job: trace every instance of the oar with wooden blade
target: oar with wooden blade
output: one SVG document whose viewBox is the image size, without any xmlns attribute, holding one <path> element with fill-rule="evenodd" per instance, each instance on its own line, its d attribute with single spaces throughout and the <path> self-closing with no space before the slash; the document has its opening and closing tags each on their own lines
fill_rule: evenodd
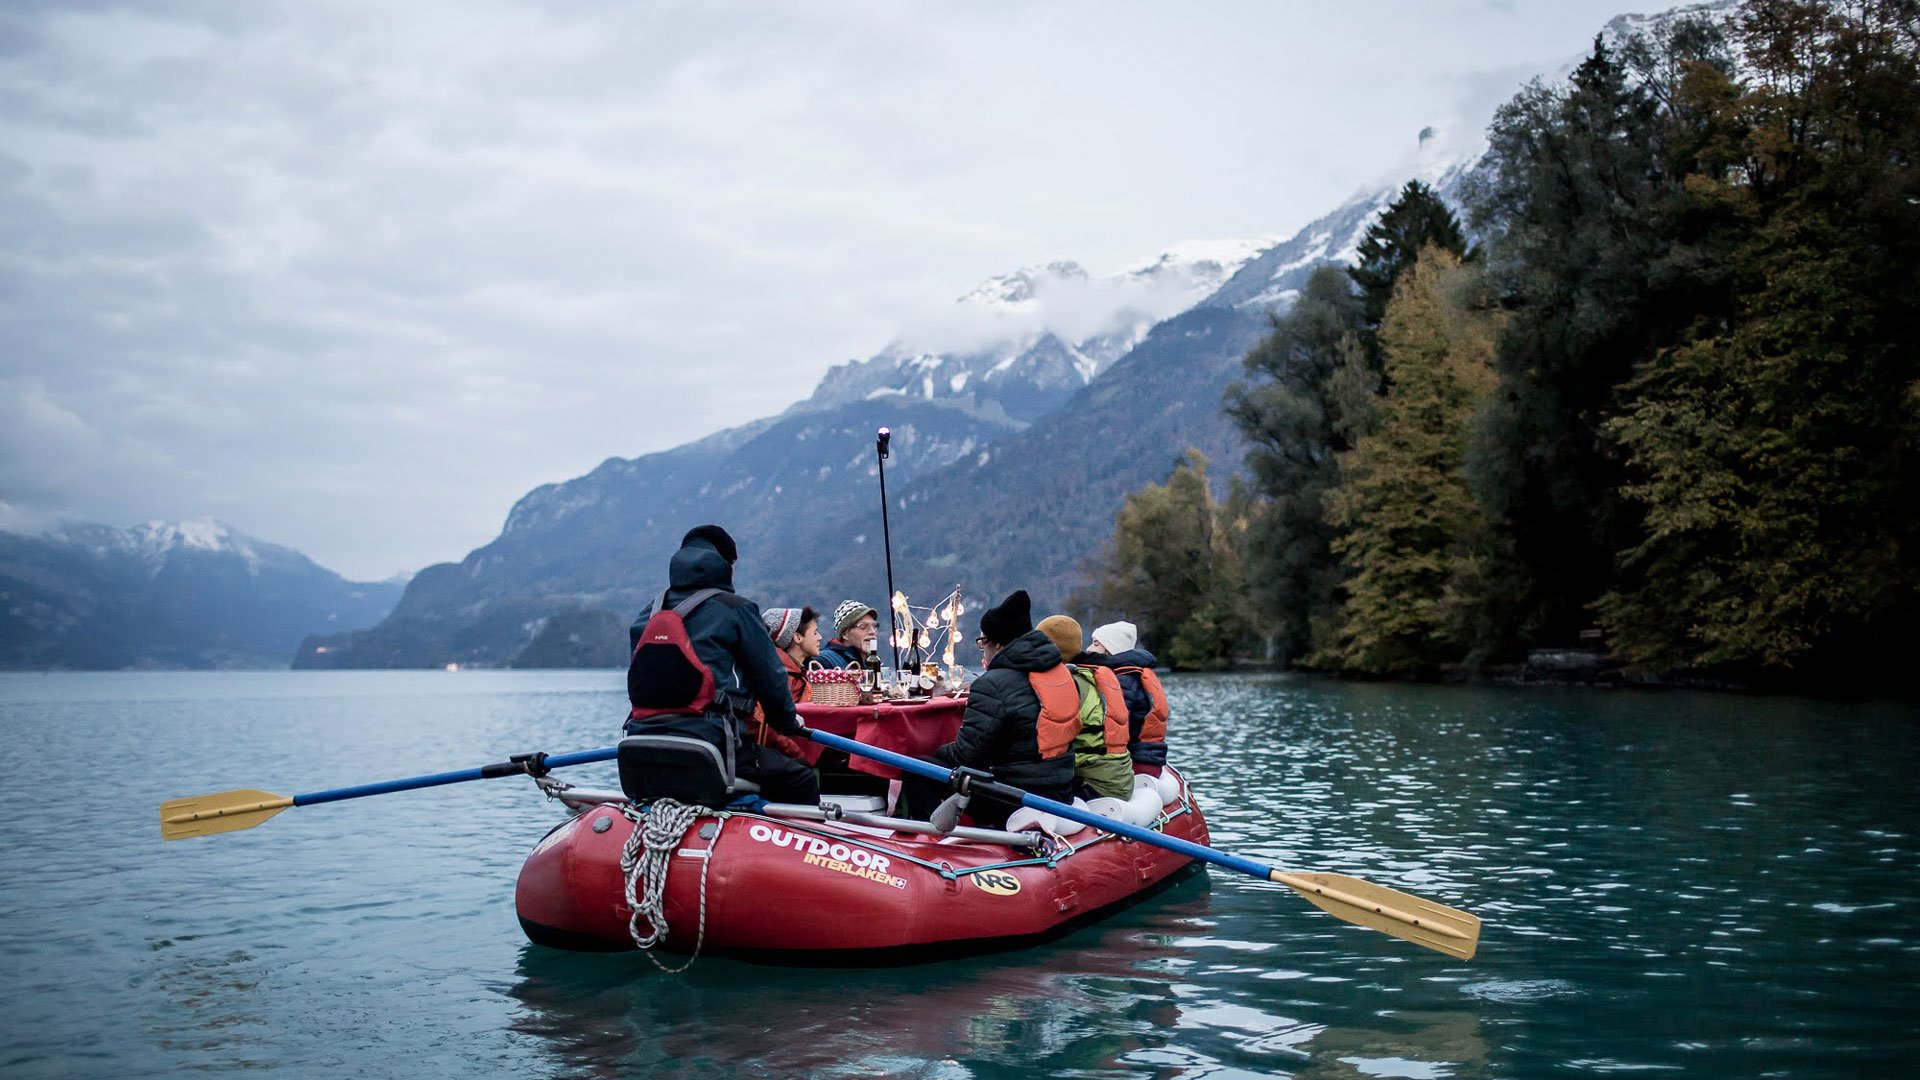
<svg viewBox="0 0 1920 1080">
<path fill-rule="evenodd" d="M 1481 923 L 1477 916 L 1352 876 L 1332 873 L 1292 873 L 1036 795 L 992 780 L 990 775 L 976 770 L 946 768 L 809 727 L 806 734 L 816 742 L 932 780 L 949 783 L 962 793 L 985 794 L 998 800 L 1021 805 L 1259 878 L 1286 885 L 1333 916 L 1462 959 L 1471 959 L 1476 949 Z"/>
<path fill-rule="evenodd" d="M 554 768 L 611 760 L 617 756 L 617 747 L 609 747 L 557 755 L 537 753 L 515 755 L 510 760 L 461 770 L 288 796 L 251 789 L 235 790 L 168 801 L 160 807 L 162 840 L 174 840 L 247 829 L 259 825 L 290 807 L 303 806 L 496 777 L 522 775 L 541 776 Z"/>
</svg>

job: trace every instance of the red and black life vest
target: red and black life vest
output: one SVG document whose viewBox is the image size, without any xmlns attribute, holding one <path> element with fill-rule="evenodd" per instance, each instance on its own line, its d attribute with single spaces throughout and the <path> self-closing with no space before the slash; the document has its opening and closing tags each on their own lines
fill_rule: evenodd
<svg viewBox="0 0 1920 1080">
<path fill-rule="evenodd" d="M 710 587 L 693 593 L 669 609 L 664 592 L 641 632 L 630 659 L 628 685 L 632 719 L 641 720 L 664 715 L 698 715 L 709 711 L 716 698 L 716 684 L 713 672 L 698 656 L 686 631 L 685 618 L 703 602 L 723 591 Z"/>
</svg>

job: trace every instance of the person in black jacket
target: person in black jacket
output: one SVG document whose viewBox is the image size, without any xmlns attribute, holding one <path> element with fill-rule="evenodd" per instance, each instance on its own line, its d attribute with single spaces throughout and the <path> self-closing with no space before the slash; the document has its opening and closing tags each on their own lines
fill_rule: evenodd
<svg viewBox="0 0 1920 1080">
<path fill-rule="evenodd" d="M 929 755 L 935 763 L 948 766 L 966 766 L 991 771 L 995 780 L 1046 798 L 1071 803 L 1074 766 L 1070 740 L 1078 725 L 1078 697 L 1073 696 L 1067 736 L 1050 756 L 1043 756 L 1040 727 L 1041 701 L 1028 676 L 1060 668 L 1063 659 L 1053 641 L 1033 628 L 1029 596 L 1021 589 L 981 616 L 979 643 L 986 669 L 970 686 L 962 727 L 954 740 Z M 903 796 L 911 813 L 925 818 L 949 792 L 947 785 L 911 776 L 903 778 Z M 976 793 L 968 807 L 968 814 L 982 827 L 1001 828 L 1015 807 Z"/>
<path fill-rule="evenodd" d="M 711 712 L 724 715 L 724 721 L 735 742 L 736 771 L 740 778 L 760 784 L 762 797 L 774 802 L 819 803 L 818 779 L 808 765 L 747 739 L 744 725 L 759 702 L 767 725 L 784 736 L 802 738 L 805 730 L 796 710 L 783 665 L 756 604 L 733 591 L 733 569 L 738 550 L 731 536 L 718 525 L 703 525 L 688 531 L 670 562 L 666 604 L 671 607 L 702 589 L 720 590 L 684 616 L 687 635 L 697 657 L 713 672 L 716 695 Z M 630 656 L 637 648 L 641 633 L 655 608 L 649 603 L 630 627 Z M 644 721 L 628 720 L 627 732 L 632 735 Z M 629 667 L 630 699 L 634 698 L 633 669 Z"/>
</svg>

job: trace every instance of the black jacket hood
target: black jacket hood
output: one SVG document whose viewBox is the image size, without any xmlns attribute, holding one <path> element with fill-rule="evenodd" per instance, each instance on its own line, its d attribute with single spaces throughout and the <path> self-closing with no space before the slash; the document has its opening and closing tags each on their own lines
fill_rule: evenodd
<svg viewBox="0 0 1920 1080">
<path fill-rule="evenodd" d="M 709 588 L 718 588 L 733 591 L 732 566 L 710 545 L 703 541 L 695 541 L 682 548 L 671 557 L 669 568 L 669 584 L 674 591 L 683 593 Z"/>
</svg>

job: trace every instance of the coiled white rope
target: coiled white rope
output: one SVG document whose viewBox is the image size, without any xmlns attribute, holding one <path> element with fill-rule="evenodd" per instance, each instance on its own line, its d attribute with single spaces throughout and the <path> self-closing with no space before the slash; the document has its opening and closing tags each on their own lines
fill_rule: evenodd
<svg viewBox="0 0 1920 1080">
<path fill-rule="evenodd" d="M 635 943 L 663 972 L 676 973 L 688 969 L 697 957 L 704 943 L 707 875 L 726 814 L 716 814 L 715 832 L 702 861 L 699 895 L 698 931 L 694 948 L 685 964 L 669 968 L 649 950 L 667 938 L 670 928 L 664 910 L 664 893 L 671 859 L 683 836 L 701 817 L 714 812 L 702 806 L 682 804 L 668 798 L 654 801 L 644 813 L 629 803 L 620 808 L 634 826 L 623 848 L 621 863 L 624 879 L 624 895 L 631 912 L 628 928 Z M 640 928 L 644 919 L 648 929 Z"/>
</svg>

